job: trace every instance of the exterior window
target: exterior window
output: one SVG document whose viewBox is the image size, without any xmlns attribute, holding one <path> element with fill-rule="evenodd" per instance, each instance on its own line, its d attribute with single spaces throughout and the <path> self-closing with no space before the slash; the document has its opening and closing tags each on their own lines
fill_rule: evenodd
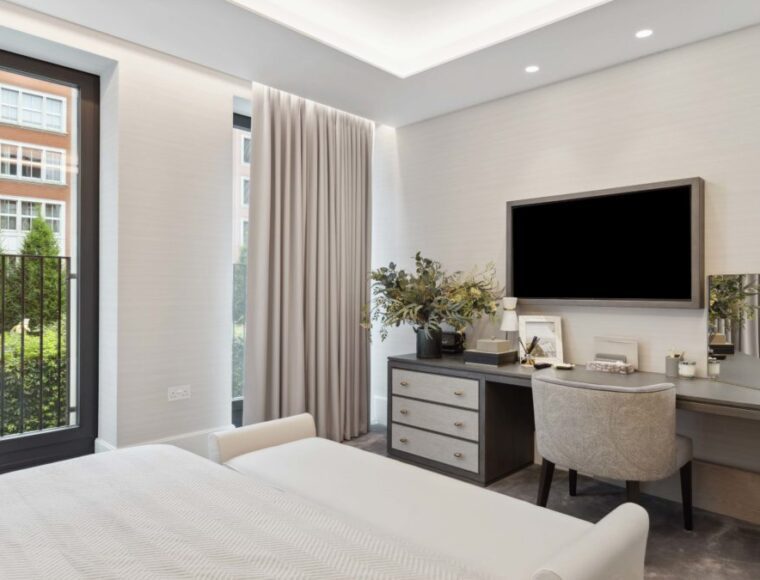
<svg viewBox="0 0 760 580">
<path fill-rule="evenodd" d="M 65 167 L 65 154 L 64 150 L 42 148 L 9 142 L 0 142 L 0 177 L 12 178 L 30 181 L 38 181 L 48 183 L 65 184 L 66 180 Z"/>
<path fill-rule="evenodd" d="M 242 204 L 248 207 L 250 198 L 250 179 L 246 177 L 242 177 Z"/>
<path fill-rule="evenodd" d="M 0 85 L 0 122 L 10 123 L 32 128 L 60 132 L 66 132 L 66 99 L 62 97 L 26 90 L 19 87 L 4 85 Z"/>
<path fill-rule="evenodd" d="M 0 91 L 0 121 L 12 123 L 18 123 L 19 91 L 7 88 L 2 88 Z"/>
<path fill-rule="evenodd" d="M 251 158 L 251 137 L 244 137 L 242 141 L 242 161 L 246 164 L 250 164 Z"/>
<path fill-rule="evenodd" d="M 9 200 L 0 200 L 0 229 L 7 231 L 16 231 L 17 227 L 17 202 Z"/>
<path fill-rule="evenodd" d="M 42 128 L 44 126 L 43 119 L 43 115 L 44 97 L 34 94 L 22 93 L 22 106 L 21 123 L 26 126 Z"/>
<path fill-rule="evenodd" d="M 16 145 L 0 144 L 0 176 L 13 177 L 18 176 L 18 148 Z"/>
<path fill-rule="evenodd" d="M 42 178 L 42 150 L 36 148 L 22 147 L 22 154 L 21 173 L 22 177 L 41 180 Z"/>
<path fill-rule="evenodd" d="M 243 246 L 246 247 L 248 246 L 249 230 L 249 220 L 242 220 L 242 224 L 241 237 Z"/>
<path fill-rule="evenodd" d="M 36 202 L 31 202 L 21 201 L 21 208 L 22 215 L 21 220 L 21 230 L 27 232 L 31 230 L 32 220 L 40 215 L 40 203 Z"/>
<path fill-rule="evenodd" d="M 45 219 L 47 223 L 55 234 L 60 234 L 61 230 L 61 206 L 56 204 L 45 204 Z"/>
</svg>

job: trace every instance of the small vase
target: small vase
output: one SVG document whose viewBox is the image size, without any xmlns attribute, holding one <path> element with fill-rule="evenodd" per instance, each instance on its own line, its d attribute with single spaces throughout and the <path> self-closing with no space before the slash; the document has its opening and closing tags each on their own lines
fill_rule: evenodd
<svg viewBox="0 0 760 580">
<path fill-rule="evenodd" d="M 415 328 L 416 336 L 416 354 L 418 359 L 434 359 L 442 357 L 442 332 L 439 330 L 429 329 L 419 328 Z"/>
</svg>

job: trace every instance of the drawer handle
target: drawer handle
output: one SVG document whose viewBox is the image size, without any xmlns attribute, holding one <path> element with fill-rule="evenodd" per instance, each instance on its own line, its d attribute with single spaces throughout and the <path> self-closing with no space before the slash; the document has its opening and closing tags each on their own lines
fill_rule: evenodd
<svg viewBox="0 0 760 580">
<path fill-rule="evenodd" d="M 400 386 L 405 387 L 409 386 L 409 383 L 406 381 L 400 381 Z"/>
<path fill-rule="evenodd" d="M 461 421 L 456 421 L 455 423 L 454 421 L 454 426 L 458 427 L 462 427 L 463 426 L 463 422 Z"/>
<path fill-rule="evenodd" d="M 463 396 L 464 394 L 464 392 L 462 391 L 454 391 L 454 395 L 459 396 Z"/>
<path fill-rule="evenodd" d="M 405 437 L 402 437 L 399 439 L 401 443 L 407 443 L 408 441 L 409 440 Z"/>
<path fill-rule="evenodd" d="M 455 452 L 454 455 L 454 457 L 458 458 L 462 458 L 463 456 L 464 455 L 460 452 Z"/>
<path fill-rule="evenodd" d="M 406 409 L 400 409 L 400 414 L 405 415 L 406 415 L 410 412 Z"/>
</svg>

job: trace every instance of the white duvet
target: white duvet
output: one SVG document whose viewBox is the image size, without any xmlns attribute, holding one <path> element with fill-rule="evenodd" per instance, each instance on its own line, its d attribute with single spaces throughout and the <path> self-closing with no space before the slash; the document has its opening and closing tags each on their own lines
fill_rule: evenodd
<svg viewBox="0 0 760 580">
<path fill-rule="evenodd" d="M 110 579 L 175 578 L 395 578 L 473 578 L 478 576 L 460 565 L 377 532 L 352 520 L 171 446 L 146 446 L 95 455 L 0 476 L 0 578 Z"/>
</svg>

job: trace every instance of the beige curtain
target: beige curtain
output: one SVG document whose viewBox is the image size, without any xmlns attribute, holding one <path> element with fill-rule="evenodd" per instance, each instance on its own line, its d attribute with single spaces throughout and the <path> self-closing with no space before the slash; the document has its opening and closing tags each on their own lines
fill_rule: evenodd
<svg viewBox="0 0 760 580">
<path fill-rule="evenodd" d="M 246 378 L 244 397 L 244 423 L 249 424 L 308 411 L 314 415 L 319 436 L 341 441 L 367 432 L 369 396 L 369 349 L 367 332 L 360 327 L 362 305 L 369 299 L 368 276 L 370 255 L 371 161 L 374 126 L 371 122 L 270 88 L 255 86 L 254 91 L 247 317 Z"/>
</svg>

